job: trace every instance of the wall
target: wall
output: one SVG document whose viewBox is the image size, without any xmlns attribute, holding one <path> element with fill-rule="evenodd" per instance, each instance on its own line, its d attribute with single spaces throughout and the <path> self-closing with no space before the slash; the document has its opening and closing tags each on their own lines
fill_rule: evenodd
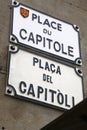
<svg viewBox="0 0 87 130">
<path fill-rule="evenodd" d="M 8 96 L 5 95 L 6 82 L 7 72 L 7 67 L 6 69 L 7 63 L 7 55 L 9 42 L 9 38 L 10 22 L 11 0 L 0 0 L 0 129 L 3 130 L 3 129 L 8 130 L 20 130 L 18 129 L 25 130 L 38 130 L 51 121 L 63 114 L 63 111 L 53 109 L 29 102 L 26 102 L 18 99 L 12 98 Z M 87 1 L 85 0 L 60 0 L 19 0 L 19 2 L 23 3 L 48 14 L 63 20 L 79 26 L 80 27 L 81 43 L 81 48 L 83 63 L 82 70 L 83 68 L 84 78 L 84 86 L 85 98 L 87 95 L 87 73 L 86 69 L 87 59 L 87 43 L 86 45 L 87 39 Z"/>
</svg>

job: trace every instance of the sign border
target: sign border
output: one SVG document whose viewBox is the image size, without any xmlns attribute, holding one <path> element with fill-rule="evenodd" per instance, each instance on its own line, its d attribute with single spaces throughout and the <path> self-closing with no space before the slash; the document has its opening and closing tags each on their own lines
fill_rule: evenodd
<svg viewBox="0 0 87 130">
<path fill-rule="evenodd" d="M 81 48 L 80 43 L 80 36 L 79 27 L 70 23 L 65 21 L 52 16 L 45 13 L 41 11 L 34 9 L 31 7 L 23 4 L 16 1 L 15 0 L 12 4 L 11 20 L 10 35 L 10 42 L 12 42 L 20 45 L 21 46 L 25 47 L 26 48 L 33 49 L 31 50 L 38 51 L 40 54 L 40 51 L 43 55 L 47 55 L 53 57 L 53 59 L 56 58 L 60 60 L 62 59 L 64 61 L 68 62 L 72 64 L 77 64 L 75 65 L 81 66 L 82 64 Z M 31 46 L 27 45 L 23 43 L 21 45 L 21 41 L 20 43 L 18 39 L 12 32 L 13 32 L 13 20 L 14 8 L 18 7 L 19 6 L 21 5 L 31 9 L 35 11 L 39 11 L 38 12 L 50 17 L 63 22 L 72 26 L 74 30 L 78 32 L 78 41 L 79 55 L 81 57 L 78 57 L 74 60 L 72 60 L 59 56 L 56 55 L 45 51 L 43 50 L 38 49 Z"/>
<path fill-rule="evenodd" d="M 60 107 L 61 106 L 57 106 L 53 105 L 55 106 L 52 105 L 38 100 L 38 101 L 34 99 L 32 99 L 25 97 L 17 95 L 15 89 L 12 85 L 9 84 L 8 79 L 9 81 L 9 77 L 10 63 L 11 53 L 15 54 L 16 53 L 20 50 L 18 49 L 24 50 L 22 51 L 26 51 L 30 53 L 35 54 L 35 52 L 31 50 L 29 52 L 28 48 L 27 50 L 21 47 L 11 44 L 9 46 L 8 57 L 7 68 L 7 72 L 6 87 L 6 92 L 5 93 L 6 95 L 14 97 L 18 99 L 24 99 L 24 101 L 28 101 L 32 103 L 41 104 L 39 105 L 50 107 L 48 108 L 53 108 L 59 110 L 65 111 L 68 109 L 64 108 Z M 79 68 L 74 66 L 74 67 L 71 66 L 71 65 L 63 64 L 72 68 L 75 68 L 74 69 L 75 71 L 78 76 L 80 76 L 80 77 L 82 81 L 81 80 L 82 86 L 83 100 L 84 98 L 84 85 L 82 73 L 81 74 L 77 72 L 79 71 L 77 70 L 80 70 L 80 69 L 76 70 L 76 68 Z M 14 91 L 15 95 L 13 96 L 12 94 L 11 96 L 12 90 Z M 53 61 L 57 62 L 59 61 L 57 61 L 54 59 Z M 37 52 L 36 55 L 38 55 Z M 48 59 L 46 56 L 44 57 L 47 58 Z M 60 61 L 59 62 L 60 63 L 62 64 Z M 41 56 L 43 57 L 45 56 Z M 50 59 L 51 61 L 51 58 Z"/>
</svg>

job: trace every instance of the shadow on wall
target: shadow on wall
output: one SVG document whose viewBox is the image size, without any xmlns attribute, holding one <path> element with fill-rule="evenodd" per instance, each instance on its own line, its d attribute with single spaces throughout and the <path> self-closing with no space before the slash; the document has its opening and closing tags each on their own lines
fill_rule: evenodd
<svg viewBox="0 0 87 130">
<path fill-rule="evenodd" d="M 47 125 L 40 130 L 87 130 L 87 99 L 84 99 L 83 101 L 74 107 L 70 110 L 64 113 L 63 115 L 56 119 L 52 122 Z"/>
</svg>

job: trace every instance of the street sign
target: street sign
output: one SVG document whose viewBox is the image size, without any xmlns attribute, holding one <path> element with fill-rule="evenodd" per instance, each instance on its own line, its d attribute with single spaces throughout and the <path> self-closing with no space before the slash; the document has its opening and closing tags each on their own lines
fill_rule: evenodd
<svg viewBox="0 0 87 130">
<path fill-rule="evenodd" d="M 8 76 L 6 90 L 6 94 L 11 96 L 20 98 L 31 101 L 39 103 L 52 107 L 64 109 L 70 109 L 81 101 L 83 100 L 83 84 L 82 71 L 78 68 L 74 68 L 70 66 L 64 65 L 66 64 L 59 63 L 38 55 L 31 52 L 26 51 L 13 45 L 10 45 L 9 48 L 8 70 Z"/>
<path fill-rule="evenodd" d="M 47 54 L 54 57 L 69 61 L 70 62 L 81 65 L 82 64 L 81 60 L 80 47 L 79 28 L 75 25 L 68 23 L 58 19 L 45 14 L 41 12 L 35 10 L 18 2 L 14 1 L 12 5 L 12 11 L 11 26 L 11 30 L 10 41 L 21 45 L 23 46 L 23 45 L 25 46 L 36 50 L 47 55 Z"/>
</svg>

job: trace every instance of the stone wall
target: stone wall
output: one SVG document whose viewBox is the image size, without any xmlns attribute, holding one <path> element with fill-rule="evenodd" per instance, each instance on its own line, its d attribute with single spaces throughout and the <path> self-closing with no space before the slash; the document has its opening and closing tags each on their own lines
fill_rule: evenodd
<svg viewBox="0 0 87 130">
<path fill-rule="evenodd" d="M 12 0 L 0 0 L 0 129 L 3 130 L 20 130 L 18 129 L 25 130 L 38 130 L 47 124 L 51 121 L 63 114 L 63 111 L 57 110 L 50 108 L 42 106 L 29 102 L 24 101 L 10 97 L 5 95 L 6 82 L 7 74 L 7 63 L 8 45 L 10 44 L 9 39 L 11 22 L 10 24 L 11 1 Z M 87 95 L 87 68 L 86 70 L 87 62 L 87 16 L 87 0 L 20 0 L 18 1 L 24 4 L 46 13 L 57 18 L 68 22 L 74 24 L 78 25 L 80 28 L 80 40 L 82 56 L 83 65 L 82 66 L 84 82 L 84 88 L 85 98 Z"/>
</svg>

